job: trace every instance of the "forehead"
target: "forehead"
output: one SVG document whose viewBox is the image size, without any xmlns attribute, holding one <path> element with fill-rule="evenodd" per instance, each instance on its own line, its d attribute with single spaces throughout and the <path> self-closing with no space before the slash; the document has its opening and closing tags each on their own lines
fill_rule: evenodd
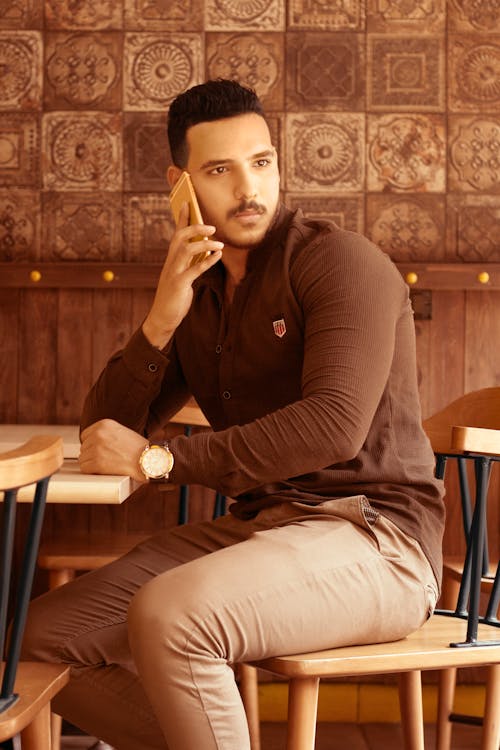
<svg viewBox="0 0 500 750">
<path fill-rule="evenodd" d="M 272 147 L 269 129 L 263 117 L 255 113 L 249 113 L 229 118 L 196 124 L 187 130 L 187 143 L 189 151 L 188 162 L 189 172 L 201 167 L 206 161 L 218 160 L 223 161 L 234 161 L 243 160 Z"/>
</svg>

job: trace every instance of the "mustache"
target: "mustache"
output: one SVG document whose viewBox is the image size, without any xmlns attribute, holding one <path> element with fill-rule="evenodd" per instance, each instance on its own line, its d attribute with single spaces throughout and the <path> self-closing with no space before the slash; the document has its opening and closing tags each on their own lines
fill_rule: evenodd
<svg viewBox="0 0 500 750">
<path fill-rule="evenodd" d="M 242 212 L 249 211 L 254 211 L 260 214 L 265 214 L 266 210 L 265 206 L 259 204 L 255 201 L 247 201 L 245 200 L 240 203 L 238 207 L 228 212 L 228 218 L 231 218 Z"/>
</svg>

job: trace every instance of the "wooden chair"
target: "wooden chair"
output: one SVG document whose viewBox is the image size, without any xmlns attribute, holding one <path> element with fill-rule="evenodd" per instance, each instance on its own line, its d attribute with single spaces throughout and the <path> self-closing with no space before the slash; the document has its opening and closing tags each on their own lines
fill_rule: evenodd
<svg viewBox="0 0 500 750">
<path fill-rule="evenodd" d="M 3 493 L 0 559 L 0 655 L 5 655 L 5 660 L 2 664 L 2 681 L 0 695 L 0 743 L 20 733 L 23 750 L 50 750 L 50 701 L 69 680 L 69 667 L 63 665 L 19 662 L 19 657 L 35 567 L 48 483 L 51 475 L 59 469 L 63 460 L 62 439 L 47 435 L 33 438 L 19 448 L 0 454 L 0 489 Z M 12 593 L 11 576 L 15 527 L 15 514 L 18 487 L 36 484 L 17 592 L 13 601 L 13 623 L 8 639 L 6 632 L 8 604 Z"/>
<path fill-rule="evenodd" d="M 472 428 L 500 429 L 500 387 L 490 387 L 467 393 L 424 421 L 424 428 L 431 442 L 435 453 L 445 455 L 450 451 L 451 441 L 451 429 L 453 424 L 465 424 Z M 478 723 L 478 718 L 453 712 L 453 707 L 456 679 L 456 668 L 451 668 L 441 672 L 439 676 L 437 732 L 436 750 L 449 750 L 451 743 L 452 726 L 454 722 L 471 723 Z M 452 609 L 457 606 L 463 569 L 463 556 L 445 556 L 443 563 L 443 576 L 441 602 L 444 609 Z M 472 513 L 469 484 L 465 459 L 459 458 L 455 463 L 457 467 L 461 510 L 465 540 L 469 533 Z M 496 567 L 489 563 L 486 538 L 482 567 L 481 588 L 485 593 L 491 593 Z M 496 690 L 499 686 L 488 684 L 488 691 Z M 491 672 L 489 680 L 493 679 Z"/>
<path fill-rule="evenodd" d="M 479 597 L 481 586 L 481 566 L 485 534 L 487 488 L 491 462 L 500 459 L 500 430 L 455 427 L 444 457 L 465 456 L 474 464 L 477 474 L 476 499 L 467 554 L 462 595 L 469 593 L 469 610 L 438 611 L 415 633 L 397 642 L 340 648 L 313 653 L 272 657 L 257 662 L 251 665 L 289 679 L 287 750 L 314 750 L 319 682 L 321 678 L 342 677 L 363 675 L 398 674 L 401 714 L 406 750 L 424 750 L 421 671 L 483 665 L 489 667 L 488 689 L 483 725 L 482 750 L 498 750 L 500 735 L 500 632 L 496 615 L 500 593 L 500 579 L 497 575 L 486 617 L 479 617 Z M 256 718 L 254 714 L 249 722 L 255 726 Z"/>
</svg>

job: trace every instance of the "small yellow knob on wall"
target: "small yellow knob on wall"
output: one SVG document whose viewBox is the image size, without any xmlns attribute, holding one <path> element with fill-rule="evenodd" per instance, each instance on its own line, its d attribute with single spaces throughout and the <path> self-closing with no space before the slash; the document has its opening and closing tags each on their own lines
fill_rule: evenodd
<svg viewBox="0 0 500 750">
<path fill-rule="evenodd" d="M 107 270 L 103 272 L 102 277 L 104 281 L 109 283 L 113 281 L 115 277 L 114 272 L 110 270 Z"/>
<path fill-rule="evenodd" d="M 489 273 L 485 271 L 479 273 L 477 277 L 478 281 L 482 284 L 485 284 L 489 282 L 490 278 Z"/>
<path fill-rule="evenodd" d="M 418 275 L 414 272 L 408 272 L 405 277 L 406 281 L 409 285 L 414 285 L 418 280 Z"/>
<path fill-rule="evenodd" d="M 30 277 L 31 281 L 35 282 L 35 283 L 40 281 L 42 277 L 42 275 L 39 270 L 34 270 L 30 272 Z"/>
</svg>

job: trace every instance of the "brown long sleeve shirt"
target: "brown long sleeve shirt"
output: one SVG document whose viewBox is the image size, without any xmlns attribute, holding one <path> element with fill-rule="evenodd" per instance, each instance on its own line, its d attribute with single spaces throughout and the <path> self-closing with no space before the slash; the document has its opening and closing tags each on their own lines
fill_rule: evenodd
<svg viewBox="0 0 500 750">
<path fill-rule="evenodd" d="M 414 322 L 407 288 L 392 261 L 364 237 L 342 230 L 330 223 L 311 220 L 282 208 L 267 242 L 250 252 L 246 276 L 237 288 L 229 311 L 224 306 L 224 268 L 220 262 L 195 282 L 193 304 L 166 351 L 160 352 L 149 344 L 139 328 L 124 349 L 113 356 L 86 399 L 81 426 L 109 417 L 139 432 L 150 435 L 163 426 L 192 394 L 213 427 L 213 432 L 172 438 L 171 447 L 175 460 L 171 481 L 203 484 L 236 499 L 230 510 L 241 518 L 251 516 L 267 505 L 294 500 L 315 504 L 331 498 L 365 495 L 373 506 L 421 544 L 439 581 L 444 513 L 442 484 L 434 478 L 434 457 L 422 428 L 416 376 Z"/>
</svg>

